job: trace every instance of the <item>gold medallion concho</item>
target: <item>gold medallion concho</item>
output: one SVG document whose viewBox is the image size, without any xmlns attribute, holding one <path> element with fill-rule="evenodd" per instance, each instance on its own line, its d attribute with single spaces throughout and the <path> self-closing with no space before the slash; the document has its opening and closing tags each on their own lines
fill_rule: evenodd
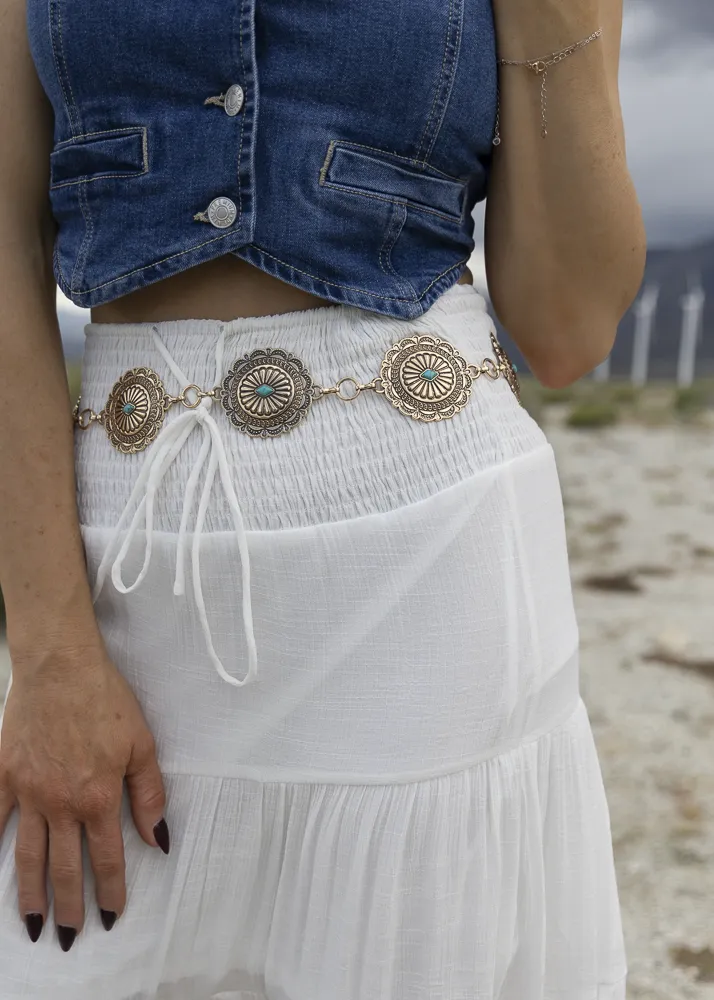
<svg viewBox="0 0 714 1000">
<path fill-rule="evenodd" d="M 452 345 L 434 336 L 426 335 L 416 335 L 398 342 L 385 354 L 380 371 L 380 384 L 378 388 L 400 412 L 417 420 L 432 421 L 450 418 L 461 410 L 469 400 L 473 379 L 467 362 Z"/>
<path fill-rule="evenodd" d="M 493 333 L 491 333 L 491 344 L 499 366 L 503 366 L 501 370 L 503 375 L 519 403 L 521 402 L 520 387 L 515 368 L 504 350 Z"/>
<path fill-rule="evenodd" d="M 257 349 L 235 362 L 220 385 L 220 401 L 234 426 L 251 436 L 274 437 L 290 431 L 305 417 L 314 398 L 312 377 L 300 359 L 283 349 Z"/>
<path fill-rule="evenodd" d="M 165 390 L 160 378 L 151 368 L 139 367 L 126 371 L 113 386 L 104 409 L 103 424 L 113 446 L 123 453 L 134 453 L 144 450 L 156 437 L 163 423 L 165 412 Z"/>
</svg>

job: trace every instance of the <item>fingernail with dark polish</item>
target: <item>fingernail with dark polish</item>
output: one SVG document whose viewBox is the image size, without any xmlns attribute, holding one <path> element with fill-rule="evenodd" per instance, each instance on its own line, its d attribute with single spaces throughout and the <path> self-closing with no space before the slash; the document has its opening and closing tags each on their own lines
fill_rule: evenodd
<svg viewBox="0 0 714 1000">
<path fill-rule="evenodd" d="M 38 940 L 42 931 L 44 922 L 43 916 L 39 913 L 30 913 L 25 916 L 25 922 L 28 934 L 33 943 Z"/>
<path fill-rule="evenodd" d="M 57 925 L 57 931 L 58 937 L 61 948 L 65 952 L 69 951 L 73 944 L 77 935 L 76 929 L 68 926 Z"/>
<path fill-rule="evenodd" d="M 168 827 L 164 818 L 163 818 L 154 826 L 153 831 L 156 842 L 163 852 L 168 855 L 170 847 L 170 840 Z"/>
<path fill-rule="evenodd" d="M 100 909 L 101 920 L 105 930 L 110 931 L 116 922 L 117 916 L 116 912 Z"/>
</svg>

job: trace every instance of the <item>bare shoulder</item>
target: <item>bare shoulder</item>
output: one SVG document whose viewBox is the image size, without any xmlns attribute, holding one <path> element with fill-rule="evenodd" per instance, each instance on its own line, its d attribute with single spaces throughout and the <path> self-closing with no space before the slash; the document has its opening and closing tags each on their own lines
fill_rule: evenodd
<svg viewBox="0 0 714 1000">
<path fill-rule="evenodd" d="M 53 142 L 53 114 L 51 106 L 38 78 L 29 48 L 26 24 L 26 0 L 0 0 L 0 137 L 0 247 L 15 244 L 25 237 L 35 239 L 38 231 L 45 237 L 51 224 L 49 205 L 49 159 Z"/>
</svg>

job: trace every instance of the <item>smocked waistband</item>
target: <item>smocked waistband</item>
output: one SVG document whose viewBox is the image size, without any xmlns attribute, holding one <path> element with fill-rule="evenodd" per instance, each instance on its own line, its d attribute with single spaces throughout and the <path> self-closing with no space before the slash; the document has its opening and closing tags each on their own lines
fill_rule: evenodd
<svg viewBox="0 0 714 1000">
<path fill-rule="evenodd" d="M 381 399 L 365 393 L 351 403 L 313 406 L 310 417 L 291 433 L 269 441 L 252 439 L 236 431 L 218 405 L 212 410 L 222 434 L 238 500 L 248 527 L 255 530 L 300 526 L 345 518 L 413 502 L 463 478 L 467 474 L 508 460 L 544 443 L 540 430 L 518 404 L 505 381 L 482 381 L 473 391 L 467 407 L 453 419 L 425 426 L 407 419 Z M 434 334 L 452 343 L 469 362 L 478 363 L 493 354 L 490 338 L 495 329 L 482 295 L 469 285 L 455 285 L 418 321 L 400 321 L 347 306 L 323 307 L 278 316 L 230 320 L 184 320 L 136 324 L 87 324 L 81 404 L 99 410 L 122 372 L 142 364 L 160 374 L 168 393 L 177 393 L 189 382 L 206 388 L 216 383 L 216 347 L 222 330 L 224 367 L 254 348 L 282 348 L 298 356 L 321 385 L 331 385 L 348 374 L 364 383 L 376 376 L 383 354 L 396 340 L 416 333 Z M 80 513 L 83 523 L 110 528 L 122 511 L 142 463 L 142 455 L 117 455 L 103 433 L 79 433 L 76 439 Z M 181 459 L 168 470 L 155 508 L 158 528 L 178 533 L 188 472 L 198 457 L 201 435 L 192 434 L 184 444 Z M 231 530 L 233 519 L 225 499 L 216 492 L 208 499 L 206 530 Z M 188 381 L 181 384 L 154 340 L 155 335 Z M 164 430 L 182 415 L 167 413 Z"/>
</svg>

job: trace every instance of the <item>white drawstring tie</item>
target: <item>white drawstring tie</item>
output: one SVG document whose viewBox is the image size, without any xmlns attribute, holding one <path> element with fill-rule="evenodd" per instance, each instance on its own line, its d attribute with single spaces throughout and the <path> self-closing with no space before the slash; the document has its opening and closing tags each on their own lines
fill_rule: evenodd
<svg viewBox="0 0 714 1000">
<path fill-rule="evenodd" d="M 192 577 L 195 600 L 209 656 L 220 677 L 233 686 L 243 686 L 257 674 L 257 654 L 251 605 L 249 552 L 243 519 L 231 477 L 229 462 L 219 428 L 210 411 L 213 397 L 203 397 L 197 407 L 186 411 L 163 428 L 147 455 L 133 489 L 99 565 L 92 600 L 97 601 L 111 566 L 111 578 L 117 591 L 127 594 L 135 590 L 147 575 L 151 557 L 155 495 L 167 472 L 195 427 L 203 427 L 204 439 L 186 485 L 178 536 L 174 595 L 185 594 L 184 552 L 186 532 L 199 478 L 208 457 L 208 466 L 201 493 L 192 544 Z M 220 478 L 231 512 L 241 560 L 243 619 L 248 649 L 248 668 L 244 679 L 238 679 L 227 672 L 215 650 L 208 620 L 200 575 L 200 546 L 206 514 L 216 472 L 220 472 Z M 126 585 L 122 577 L 122 567 L 143 515 L 145 519 L 145 553 L 142 567 L 133 583 Z M 156 345 L 170 369 L 183 387 L 190 381 L 173 361 L 154 326 L 151 332 Z M 222 325 L 216 350 L 216 385 L 221 381 L 225 330 Z M 112 552 L 131 510 L 140 497 L 139 502 L 119 551 L 112 563 Z"/>
</svg>

